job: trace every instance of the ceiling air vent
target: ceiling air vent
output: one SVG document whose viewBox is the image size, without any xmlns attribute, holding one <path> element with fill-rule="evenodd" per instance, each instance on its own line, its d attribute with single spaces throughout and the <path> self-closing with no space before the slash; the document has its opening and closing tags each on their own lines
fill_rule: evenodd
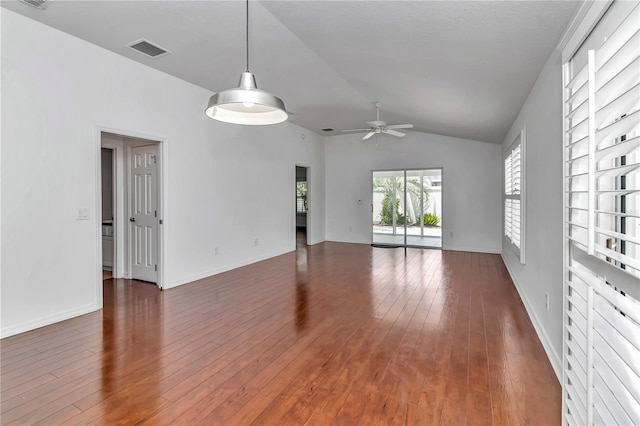
<svg viewBox="0 0 640 426">
<path fill-rule="evenodd" d="M 149 40 L 141 39 L 125 45 L 128 47 L 151 58 L 155 58 L 171 53 L 170 51 L 148 41 Z"/>
<path fill-rule="evenodd" d="M 325 128 L 321 130 L 324 132 L 330 132 L 335 130 L 331 128 L 330 128 Z"/>
<path fill-rule="evenodd" d="M 43 10 L 54 0 L 19 0 L 22 2 L 35 8 Z"/>
</svg>

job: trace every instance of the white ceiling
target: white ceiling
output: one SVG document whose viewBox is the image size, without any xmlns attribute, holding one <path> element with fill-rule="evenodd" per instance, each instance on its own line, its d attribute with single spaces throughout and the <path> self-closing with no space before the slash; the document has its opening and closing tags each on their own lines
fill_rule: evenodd
<svg viewBox="0 0 640 426">
<path fill-rule="evenodd" d="M 376 117 L 372 101 L 382 101 L 381 119 L 396 123 L 413 123 L 419 131 L 497 143 L 501 142 L 522 105 L 542 68 L 580 2 L 563 1 L 251 1 L 250 8 L 251 71 L 255 73 L 259 88 L 270 91 L 285 100 L 292 122 L 319 133 L 324 128 L 342 129 L 359 128 Z M 236 86 L 244 65 L 244 1 L 53 1 L 44 12 L 13 0 L 2 0 L 2 6 L 127 57 L 213 91 L 219 91 Z M 171 51 L 170 55 L 150 59 L 124 46 L 142 37 Z M 209 99 L 202 99 L 203 112 Z"/>
</svg>

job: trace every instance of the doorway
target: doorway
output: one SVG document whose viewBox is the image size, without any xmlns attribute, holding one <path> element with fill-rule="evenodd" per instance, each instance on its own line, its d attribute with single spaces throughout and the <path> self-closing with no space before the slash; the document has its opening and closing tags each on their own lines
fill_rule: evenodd
<svg viewBox="0 0 640 426">
<path fill-rule="evenodd" d="M 113 277 L 114 264 L 115 258 L 114 231 L 115 181 L 115 149 L 111 148 L 101 148 L 101 199 L 102 203 L 101 216 L 101 220 L 102 260 L 102 271 L 103 280 L 110 279 Z"/>
<path fill-rule="evenodd" d="M 433 169 L 372 171 L 372 241 L 374 245 L 434 248 L 442 248 L 442 167 Z"/>
<path fill-rule="evenodd" d="M 296 166 L 296 248 L 307 246 L 308 215 L 308 167 Z"/>
<path fill-rule="evenodd" d="M 102 220 L 100 230 L 102 242 L 101 259 L 103 270 L 107 271 L 110 265 L 113 278 L 126 278 L 149 282 L 157 285 L 162 289 L 162 193 L 162 141 L 123 134 L 101 131 L 100 135 L 101 157 L 111 152 L 111 188 L 105 187 L 109 172 L 108 160 L 101 158 L 101 166 L 100 175 L 102 176 L 101 199 Z M 110 188 L 112 197 L 107 194 Z"/>
</svg>

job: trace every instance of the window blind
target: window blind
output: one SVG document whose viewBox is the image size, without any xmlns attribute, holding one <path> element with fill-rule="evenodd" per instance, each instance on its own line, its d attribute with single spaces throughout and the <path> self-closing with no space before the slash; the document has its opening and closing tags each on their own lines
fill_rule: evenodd
<svg viewBox="0 0 640 426">
<path fill-rule="evenodd" d="M 520 257 L 521 263 L 524 263 L 523 237 L 524 231 L 523 184 L 523 172 L 524 168 L 523 153 L 524 129 L 518 136 L 506 153 L 504 163 L 504 235 L 513 246 L 514 250 Z"/>
<path fill-rule="evenodd" d="M 307 212 L 306 207 L 306 197 L 298 196 L 296 200 L 296 212 L 299 213 L 305 213 Z"/>
<path fill-rule="evenodd" d="M 640 6 L 635 2 L 613 2 L 585 40 L 583 45 L 564 66 L 565 136 L 565 291 L 563 389 L 563 416 L 565 424 L 640 424 L 640 288 Z"/>
<path fill-rule="evenodd" d="M 296 185 L 296 213 L 307 213 L 307 182 L 302 180 L 297 180 Z"/>
</svg>

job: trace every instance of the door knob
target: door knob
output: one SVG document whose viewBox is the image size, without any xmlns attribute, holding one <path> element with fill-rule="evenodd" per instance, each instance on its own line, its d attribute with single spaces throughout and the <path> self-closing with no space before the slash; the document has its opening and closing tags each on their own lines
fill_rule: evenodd
<svg viewBox="0 0 640 426">
<path fill-rule="evenodd" d="M 135 217 L 131 217 L 130 220 L 130 222 L 135 222 L 135 220 L 136 222 Z"/>
</svg>

